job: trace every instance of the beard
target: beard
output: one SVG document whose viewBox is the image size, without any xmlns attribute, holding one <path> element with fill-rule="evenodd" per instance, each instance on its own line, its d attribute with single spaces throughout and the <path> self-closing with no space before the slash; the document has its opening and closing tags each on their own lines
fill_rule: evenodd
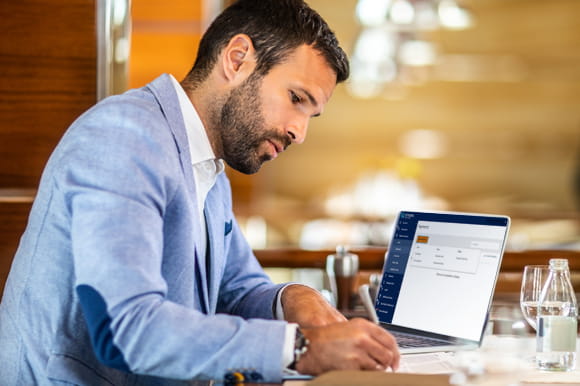
<svg viewBox="0 0 580 386">
<path fill-rule="evenodd" d="M 222 107 L 219 121 L 217 126 L 221 142 L 223 159 L 232 168 L 244 174 L 252 174 L 257 172 L 263 163 L 273 158 L 269 153 L 260 153 L 260 146 L 269 140 L 273 140 L 282 145 L 285 150 L 291 143 L 289 136 L 281 135 L 274 129 L 268 129 L 262 113 L 262 103 L 260 95 L 261 77 L 254 73 L 239 86 L 231 91 Z"/>
</svg>

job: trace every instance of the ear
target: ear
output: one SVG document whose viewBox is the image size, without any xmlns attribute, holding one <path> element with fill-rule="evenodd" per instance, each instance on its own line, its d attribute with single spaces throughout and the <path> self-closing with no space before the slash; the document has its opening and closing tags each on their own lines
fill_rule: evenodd
<svg viewBox="0 0 580 386">
<path fill-rule="evenodd" d="M 229 42 L 222 52 L 222 68 L 224 78 L 229 82 L 240 83 L 250 75 L 256 67 L 255 52 L 251 38 L 245 34 L 238 34 L 231 38 Z"/>
</svg>

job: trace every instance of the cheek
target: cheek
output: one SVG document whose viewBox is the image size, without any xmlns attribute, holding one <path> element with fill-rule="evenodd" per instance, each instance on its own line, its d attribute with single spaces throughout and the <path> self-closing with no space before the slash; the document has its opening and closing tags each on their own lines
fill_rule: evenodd
<svg viewBox="0 0 580 386">
<path fill-rule="evenodd" d="M 281 121 L 282 117 L 281 118 L 279 112 L 273 109 L 271 109 L 265 108 L 262 112 L 262 116 L 263 122 L 265 126 L 270 128 L 273 127 L 278 127 Z"/>
<path fill-rule="evenodd" d="M 277 127 L 281 126 L 284 121 L 288 118 L 289 112 L 288 108 L 283 105 L 283 103 L 275 98 L 264 98 L 261 111 L 263 119 L 265 123 L 268 127 Z"/>
</svg>

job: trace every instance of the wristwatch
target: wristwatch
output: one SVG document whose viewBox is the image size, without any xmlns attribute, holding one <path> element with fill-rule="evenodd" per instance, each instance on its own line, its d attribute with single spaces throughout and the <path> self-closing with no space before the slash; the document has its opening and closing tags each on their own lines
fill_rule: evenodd
<svg viewBox="0 0 580 386">
<path fill-rule="evenodd" d="M 305 337 L 300 328 L 296 328 L 296 332 L 294 348 L 294 358 L 292 363 L 287 367 L 290 369 L 295 370 L 296 364 L 301 358 L 308 350 L 309 340 Z"/>
</svg>

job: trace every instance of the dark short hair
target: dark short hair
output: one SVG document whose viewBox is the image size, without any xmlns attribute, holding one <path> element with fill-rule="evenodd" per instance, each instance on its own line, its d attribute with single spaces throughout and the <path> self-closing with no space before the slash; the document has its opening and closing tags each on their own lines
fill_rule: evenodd
<svg viewBox="0 0 580 386">
<path fill-rule="evenodd" d="M 303 44 L 310 45 L 321 54 L 336 74 L 338 83 L 345 81 L 349 75 L 349 65 L 347 56 L 339 45 L 334 33 L 322 17 L 302 0 L 238 0 L 222 12 L 212 23 L 203 36 L 199 45 L 197 57 L 193 67 L 186 77 L 186 81 L 196 84 L 206 79 L 216 63 L 219 54 L 234 35 L 242 33 L 248 35 L 252 40 L 256 53 L 257 58 L 256 71 L 258 75 L 264 76 L 277 64 L 281 63 L 292 51 Z"/>
</svg>

